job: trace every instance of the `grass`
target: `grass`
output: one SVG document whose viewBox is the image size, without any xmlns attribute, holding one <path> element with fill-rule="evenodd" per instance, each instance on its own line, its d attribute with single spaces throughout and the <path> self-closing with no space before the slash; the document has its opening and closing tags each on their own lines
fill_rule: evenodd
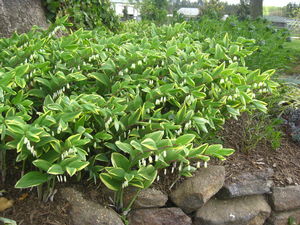
<svg viewBox="0 0 300 225">
<path fill-rule="evenodd" d="M 297 53 L 298 54 L 300 54 L 300 40 L 294 40 L 291 42 L 286 42 L 284 47 L 293 51 Z"/>
<path fill-rule="evenodd" d="M 285 74 L 290 75 L 296 74 L 300 74 L 300 64 L 299 66 L 300 58 L 300 40 L 294 40 L 290 42 L 286 42 L 284 45 L 284 49 L 285 48 L 291 52 L 291 65 L 289 65 L 285 71 Z"/>
</svg>

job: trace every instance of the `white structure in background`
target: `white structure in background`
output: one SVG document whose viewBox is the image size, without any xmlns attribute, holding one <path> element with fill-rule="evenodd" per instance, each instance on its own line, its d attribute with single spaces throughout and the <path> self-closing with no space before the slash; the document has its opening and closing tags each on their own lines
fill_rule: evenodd
<svg viewBox="0 0 300 225">
<path fill-rule="evenodd" d="M 110 0 L 115 11 L 118 16 L 123 17 L 124 15 L 124 11 L 126 7 L 127 9 L 127 11 L 129 18 L 134 19 L 139 19 L 140 15 L 140 12 L 137 6 L 137 2 L 134 0 Z"/>
<path fill-rule="evenodd" d="M 177 13 L 182 15 L 186 17 L 195 17 L 199 15 L 200 13 L 200 9 L 198 8 L 187 8 L 184 7 L 180 8 L 177 12 Z"/>
<path fill-rule="evenodd" d="M 229 16 L 230 15 L 225 14 L 221 19 L 221 20 L 226 21 Z"/>
</svg>

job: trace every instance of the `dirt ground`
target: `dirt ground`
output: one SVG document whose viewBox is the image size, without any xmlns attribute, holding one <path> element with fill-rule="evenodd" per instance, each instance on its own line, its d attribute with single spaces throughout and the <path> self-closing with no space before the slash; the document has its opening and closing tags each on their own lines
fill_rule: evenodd
<svg viewBox="0 0 300 225">
<path fill-rule="evenodd" d="M 274 151 L 269 140 L 262 141 L 247 152 L 243 151 L 241 144 L 243 139 L 241 131 L 244 125 L 243 118 L 238 121 L 232 120 L 226 124 L 222 135 L 224 142 L 224 146 L 232 148 L 237 151 L 225 161 L 214 161 L 215 164 L 221 165 L 225 165 L 227 180 L 244 172 L 255 172 L 269 168 L 272 168 L 274 172 L 272 179 L 275 185 L 275 186 L 298 185 L 300 184 L 300 146 L 294 142 L 292 140 L 286 133 L 285 127 L 281 127 L 283 134 L 280 147 Z"/>
</svg>

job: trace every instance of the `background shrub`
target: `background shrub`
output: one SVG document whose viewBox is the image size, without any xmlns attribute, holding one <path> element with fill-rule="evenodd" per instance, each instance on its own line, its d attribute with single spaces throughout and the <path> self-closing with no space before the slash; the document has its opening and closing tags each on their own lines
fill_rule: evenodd
<svg viewBox="0 0 300 225">
<path fill-rule="evenodd" d="M 107 27 L 110 30 L 114 31 L 118 30 L 121 25 L 119 19 L 115 14 L 114 9 L 113 9 L 109 0 L 89 0 L 85 1 L 71 0 L 48 0 L 44 2 L 48 13 L 48 17 L 53 23 L 57 17 L 69 16 L 69 22 L 73 23 L 75 29 L 83 28 L 88 29 L 92 29 L 101 26 Z"/>
</svg>

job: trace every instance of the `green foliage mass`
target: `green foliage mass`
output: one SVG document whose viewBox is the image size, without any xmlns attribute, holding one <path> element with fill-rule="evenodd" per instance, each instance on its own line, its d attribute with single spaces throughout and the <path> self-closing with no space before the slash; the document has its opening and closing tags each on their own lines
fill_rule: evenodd
<svg viewBox="0 0 300 225">
<path fill-rule="evenodd" d="M 166 22 L 167 16 L 168 10 L 167 12 L 168 7 L 168 3 L 167 0 L 144 0 L 140 3 L 141 15 L 143 20 L 153 21 L 159 24 L 162 24 Z"/>
<path fill-rule="evenodd" d="M 48 17 L 53 23 L 57 17 L 69 16 L 69 22 L 73 23 L 75 29 L 84 28 L 89 29 L 93 29 L 97 27 L 102 26 L 106 27 L 110 30 L 114 31 L 118 30 L 121 25 L 119 19 L 115 14 L 114 10 L 111 6 L 110 0 L 86 0 L 82 1 L 78 0 L 48 0 L 44 2 L 48 12 Z"/>
<path fill-rule="evenodd" d="M 52 191 L 56 180 L 63 181 L 72 176 L 79 176 L 85 171 L 89 178 L 96 181 L 100 178 L 107 187 L 117 192 L 121 202 L 123 189 L 128 186 L 134 186 L 140 189 L 149 187 L 158 176 L 158 172 L 169 167 L 184 176 L 190 176 L 195 171 L 199 161 L 208 162 L 211 156 L 223 160 L 234 152 L 218 144 L 210 145 L 205 142 L 204 136 L 222 127 L 226 119 L 232 117 L 237 118 L 241 112 L 258 110 L 266 112 L 266 103 L 260 100 L 266 95 L 273 92 L 278 84 L 270 79 L 275 70 L 264 71 L 248 69 L 245 65 L 245 59 L 257 49 L 255 41 L 241 37 L 231 39 L 227 34 L 203 39 L 203 32 L 185 23 L 159 27 L 155 25 L 139 26 L 135 23 L 127 23 L 127 30 L 116 34 L 100 29 L 90 31 L 80 29 L 67 36 L 58 37 L 54 34 L 66 24 L 66 18 L 61 18 L 47 31 L 33 30 L 27 34 L 15 35 L 8 39 L 0 39 L 0 121 L 2 168 L 5 163 L 5 154 L 15 150 L 17 154 L 16 162 L 31 165 L 34 169 L 23 176 L 16 185 L 17 188 L 40 186 L 46 182 Z"/>
<path fill-rule="evenodd" d="M 250 56 L 247 59 L 246 65 L 251 69 L 255 69 L 259 68 L 263 70 L 274 69 L 283 69 L 289 64 L 292 55 L 291 50 L 283 47 L 289 34 L 288 30 L 275 27 L 265 20 L 260 19 L 254 20 L 246 20 L 240 21 L 234 17 L 230 17 L 225 21 L 203 17 L 198 21 L 194 21 L 191 26 L 191 31 L 199 31 L 202 35 L 202 40 L 208 37 L 218 39 L 223 37 L 227 32 L 230 38 L 235 39 L 242 36 L 243 37 L 256 40 L 257 50 Z"/>
</svg>

